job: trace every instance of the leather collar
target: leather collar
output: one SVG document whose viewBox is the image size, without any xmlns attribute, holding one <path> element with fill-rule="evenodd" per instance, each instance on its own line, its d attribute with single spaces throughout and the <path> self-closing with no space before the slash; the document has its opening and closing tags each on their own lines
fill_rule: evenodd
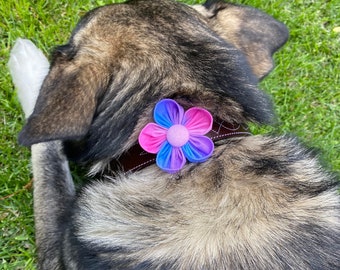
<svg viewBox="0 0 340 270">
<path fill-rule="evenodd" d="M 147 167 L 155 163 L 156 161 L 156 154 L 148 153 L 142 149 L 140 145 L 137 143 L 134 145 L 117 159 L 111 161 L 110 166 L 110 170 L 118 170 L 127 173 L 135 172 Z M 231 124 L 219 119 L 214 119 L 213 126 L 211 131 L 205 135 L 215 142 L 230 138 L 247 136 L 251 135 L 247 127 L 239 124 Z"/>
</svg>

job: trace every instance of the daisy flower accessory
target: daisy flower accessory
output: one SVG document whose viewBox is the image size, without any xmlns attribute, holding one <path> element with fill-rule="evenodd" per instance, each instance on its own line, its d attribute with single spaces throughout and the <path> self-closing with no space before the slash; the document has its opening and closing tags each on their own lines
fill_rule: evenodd
<svg viewBox="0 0 340 270">
<path fill-rule="evenodd" d="M 140 145 L 146 152 L 156 154 L 156 163 L 159 168 L 168 173 L 175 173 L 182 169 L 187 160 L 194 163 L 204 162 L 212 155 L 214 148 L 214 144 L 212 140 L 205 135 L 212 129 L 213 121 L 212 115 L 205 109 L 198 107 L 192 107 L 186 111 L 175 101 L 171 99 L 164 99 L 156 104 L 154 111 L 154 119 L 155 123 L 148 123 L 142 130 L 138 139 Z"/>
</svg>

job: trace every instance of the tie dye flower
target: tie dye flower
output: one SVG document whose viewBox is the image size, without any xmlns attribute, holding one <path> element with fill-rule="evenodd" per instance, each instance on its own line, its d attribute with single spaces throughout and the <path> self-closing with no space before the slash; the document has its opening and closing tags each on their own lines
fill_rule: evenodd
<svg viewBox="0 0 340 270">
<path fill-rule="evenodd" d="M 186 161 L 197 163 L 206 161 L 212 154 L 214 149 L 214 145 L 211 139 L 205 136 L 212 128 L 213 120 L 212 116 L 207 110 L 197 107 L 190 108 L 185 113 L 183 108 L 176 102 L 170 99 L 164 99 L 157 103 L 154 110 L 154 119 L 156 123 L 148 123 L 142 130 L 139 136 L 139 145 L 147 152 L 157 154 L 156 159 L 156 164 L 163 170 L 169 173 L 176 173 L 185 165 Z"/>
</svg>

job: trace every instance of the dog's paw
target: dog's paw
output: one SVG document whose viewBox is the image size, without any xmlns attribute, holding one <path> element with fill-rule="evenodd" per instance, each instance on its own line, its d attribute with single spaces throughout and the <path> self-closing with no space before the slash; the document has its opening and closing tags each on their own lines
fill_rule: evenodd
<svg viewBox="0 0 340 270">
<path fill-rule="evenodd" d="M 26 118 L 32 113 L 38 96 L 41 85 L 49 70 L 49 62 L 42 52 L 30 40 L 18 38 L 11 52 L 8 65 L 13 82 L 17 89 L 18 97 L 24 111 Z"/>
</svg>

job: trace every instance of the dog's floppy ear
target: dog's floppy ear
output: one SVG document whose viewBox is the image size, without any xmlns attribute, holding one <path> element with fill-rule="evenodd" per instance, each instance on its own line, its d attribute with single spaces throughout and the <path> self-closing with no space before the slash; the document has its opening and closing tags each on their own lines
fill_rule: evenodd
<svg viewBox="0 0 340 270">
<path fill-rule="evenodd" d="M 232 4 L 214 0 L 209 0 L 203 5 L 198 5 L 192 6 L 198 11 L 207 18 L 212 29 L 216 32 L 224 39 L 235 46 L 245 54 L 250 65 L 255 75 L 260 79 L 267 75 L 273 68 L 272 54 L 276 51 L 288 40 L 288 31 L 285 25 L 266 14 L 256 9 L 245 6 Z"/>
<path fill-rule="evenodd" d="M 85 135 L 89 128 L 96 108 L 96 99 L 100 86 L 98 86 L 99 76 L 90 64 L 84 64 L 80 67 L 75 64 L 65 63 L 69 60 L 59 57 L 57 63 L 53 63 L 50 71 L 43 83 L 33 112 L 19 135 L 19 143 L 26 146 L 45 141 L 61 139 L 78 139 Z"/>
</svg>

